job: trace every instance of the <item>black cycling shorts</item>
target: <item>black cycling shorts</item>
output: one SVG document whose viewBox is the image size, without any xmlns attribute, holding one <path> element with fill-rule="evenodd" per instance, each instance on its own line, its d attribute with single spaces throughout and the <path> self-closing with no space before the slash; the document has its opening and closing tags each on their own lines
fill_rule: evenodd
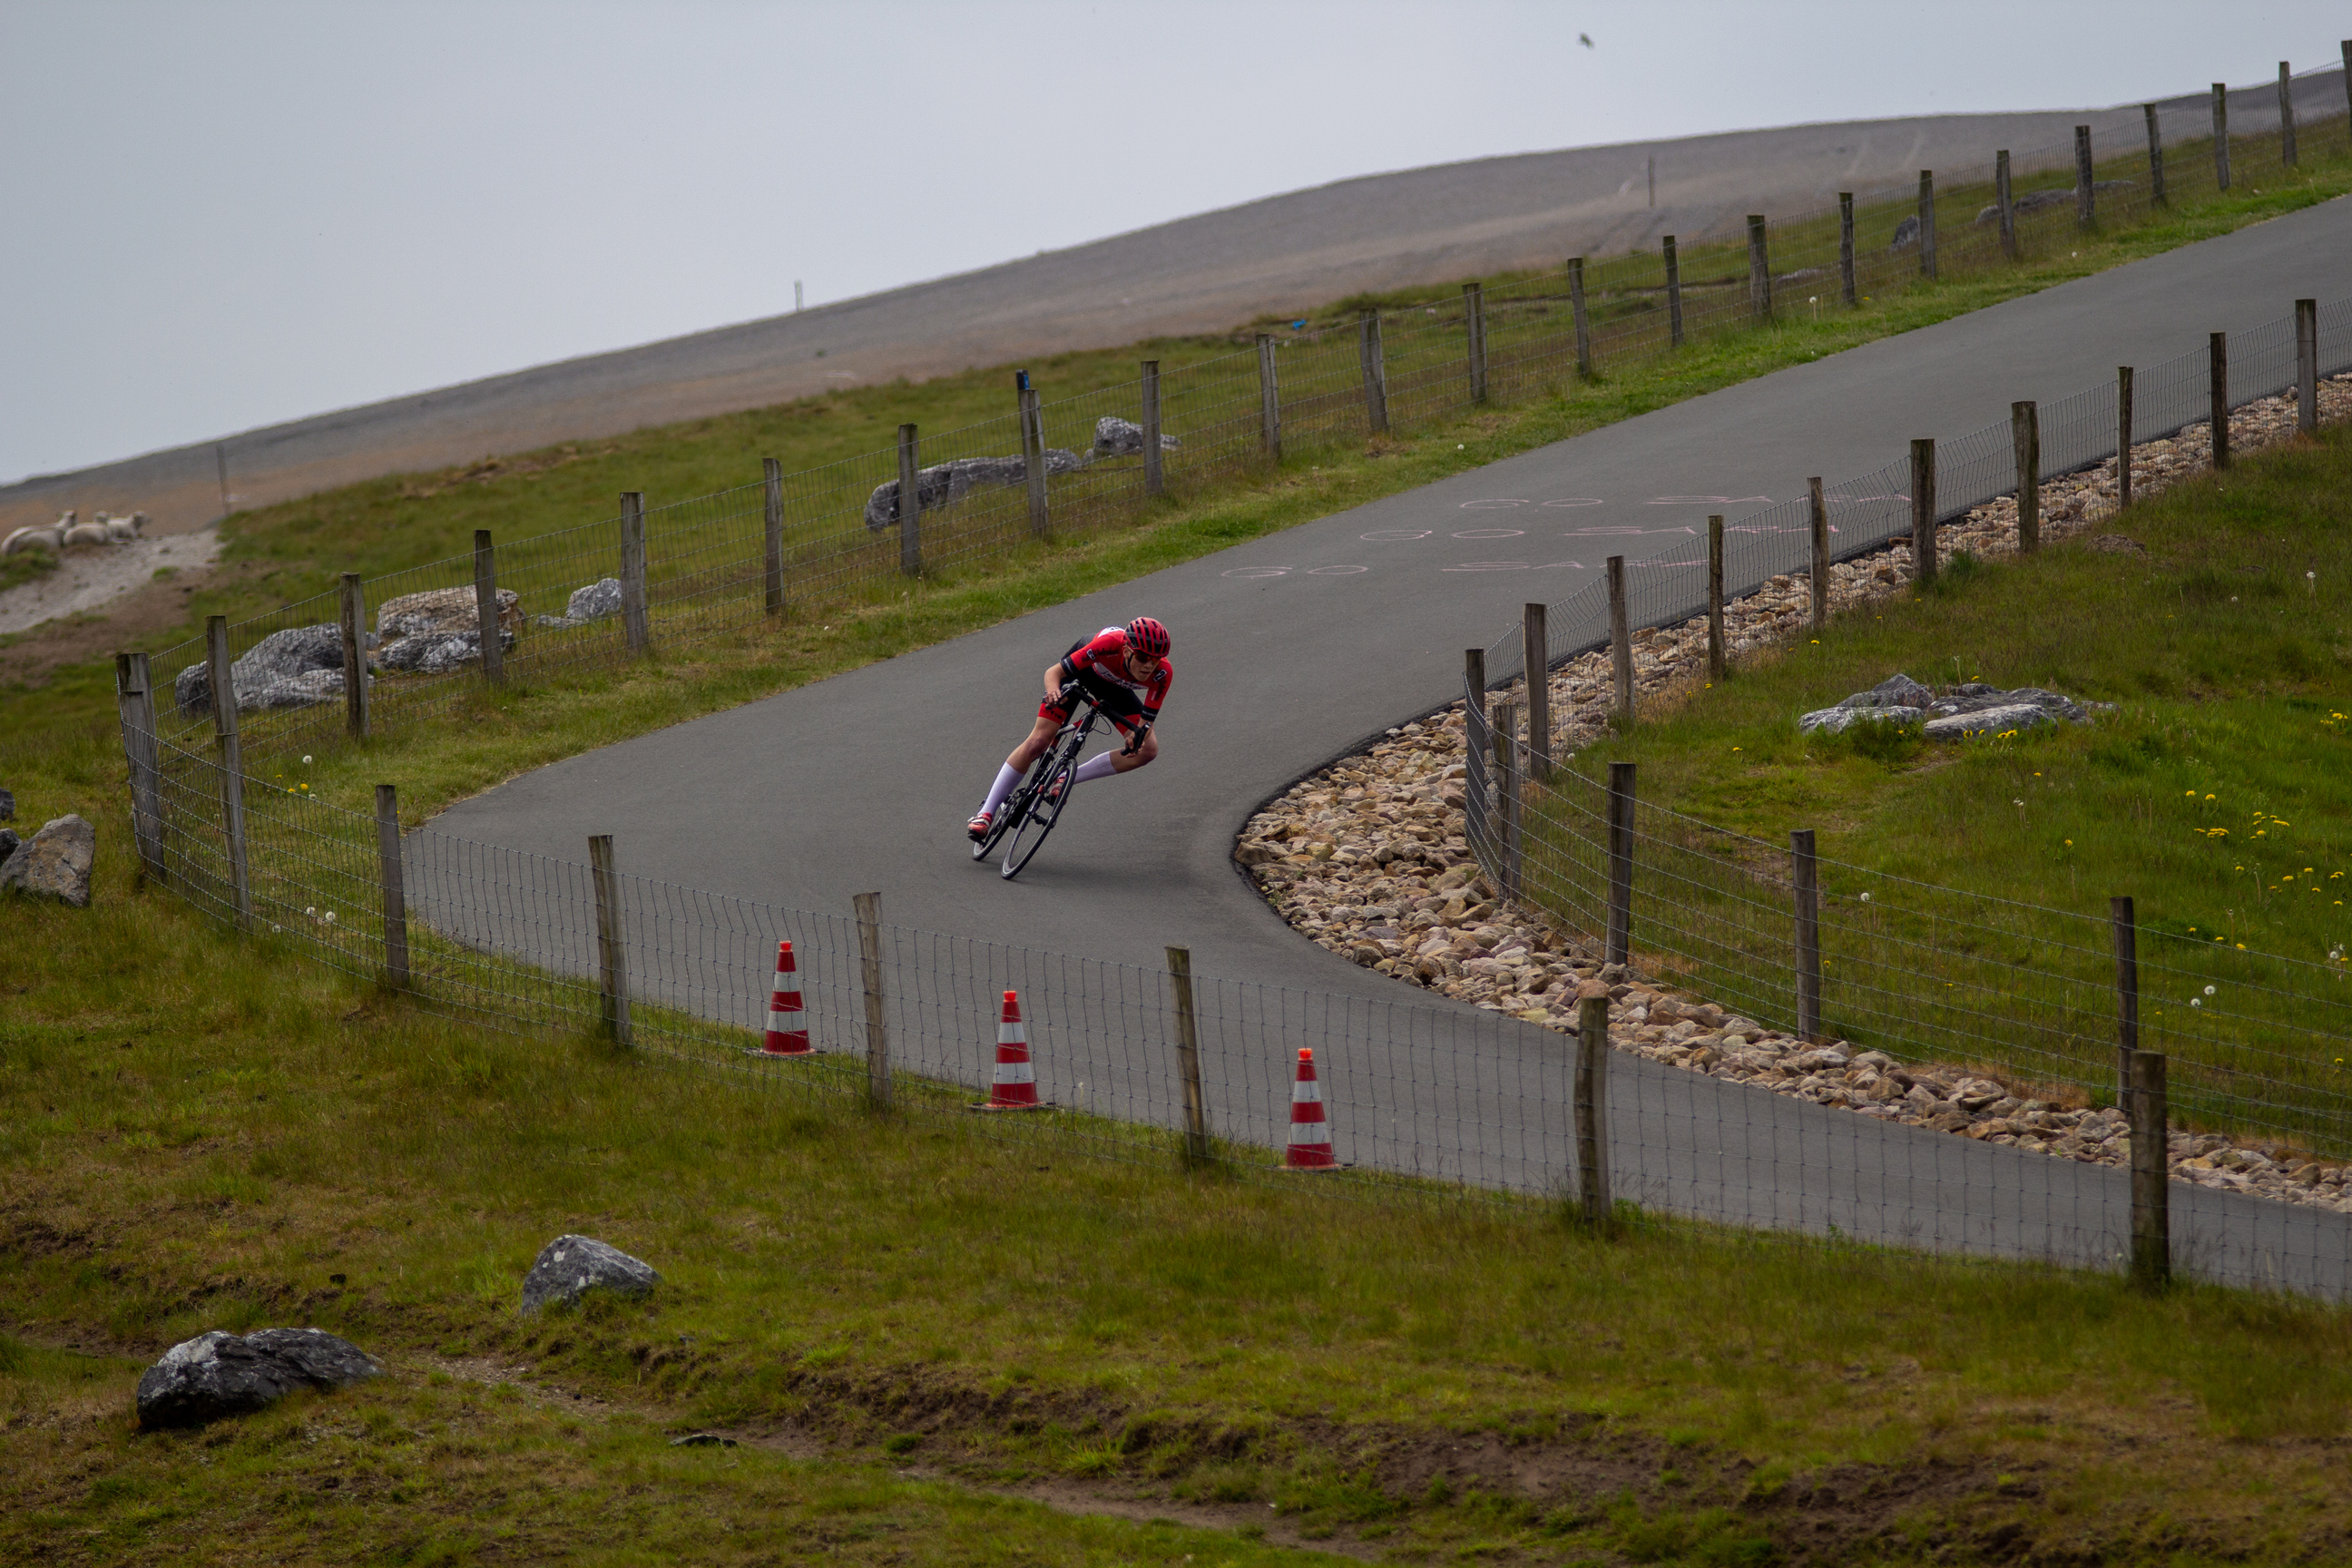
<svg viewBox="0 0 2352 1568">
<path fill-rule="evenodd" d="M 1121 733 L 1132 734 L 1144 719 L 1140 696 L 1131 689 L 1087 670 L 1063 686 L 1064 700 L 1042 700 L 1037 713 L 1059 723 L 1067 722 L 1075 699 L 1070 695 L 1081 689 L 1113 721 Z"/>
</svg>

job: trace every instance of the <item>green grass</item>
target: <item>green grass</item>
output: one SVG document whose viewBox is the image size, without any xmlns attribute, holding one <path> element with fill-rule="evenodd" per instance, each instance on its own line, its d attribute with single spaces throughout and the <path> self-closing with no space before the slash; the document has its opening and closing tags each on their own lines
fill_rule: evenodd
<svg viewBox="0 0 2352 1568">
<path fill-rule="evenodd" d="M 1664 1223 L 1601 1242 L 1538 1208 L 1364 1205 L 1153 1166 L 1109 1165 L 967 1122 L 801 1104 L 578 1040 L 482 1036 L 196 921 L 165 896 L 135 894 L 118 858 L 103 864 L 93 910 L 11 905 L 9 990 L 0 1032 L 0 1555 L 40 1561 L 70 1551 L 134 1561 L 228 1548 L 247 1531 L 331 1558 L 554 1559 L 565 1496 L 630 1523 L 598 1534 L 614 1562 L 702 1532 L 809 1531 L 844 1515 L 876 1529 L 855 1551 L 954 1561 L 982 1542 L 1070 1560 L 1251 1561 L 1257 1543 L 1230 1531 L 1182 1546 L 991 1501 L 986 1491 L 1060 1478 L 1261 1510 L 1284 1531 L 1377 1536 L 1384 1550 L 1614 1553 L 1623 1561 L 1762 1561 L 1829 1524 L 1843 1554 L 1864 1556 L 1854 1520 L 1887 1532 L 1877 1561 L 1914 1562 L 2017 1521 L 2027 1539 L 2119 1553 L 2179 1531 L 2176 1561 L 2325 1561 L 2348 1498 L 2332 1455 L 2352 1409 L 2352 1317 L 2314 1305 L 2189 1287 L 2150 1300 L 2105 1279 L 1738 1238 Z M 193 1436 L 135 1437 L 125 1427 L 135 1372 L 163 1345 L 202 1330 L 289 1322 L 346 1333 L 393 1365 L 393 1382 Z M 593 1233 L 655 1262 L 667 1282 L 651 1303 L 517 1321 L 517 1284 L 541 1244 L 567 1229 Z M 832 1463 L 663 1446 L 661 1435 L 709 1424 L 831 1444 Z M 525 1368 L 529 1397 L 434 1382 L 445 1360 Z M 112 768 L 94 748 L 57 763 L 68 784 L 105 785 Z M 1505 1473 L 1522 1463 L 1563 1482 L 1529 1494 Z M 593 1419 L 563 1411 L 568 1391 L 614 1407 Z M 883 1463 L 920 1463 L 938 1481 L 884 1476 Z M 101 842 L 122 842 L 121 812 L 102 806 Z"/>
<path fill-rule="evenodd" d="M 2051 249 L 2019 265 L 1930 284 L 1907 279 L 1854 309 L 1708 337 L 1671 356 L 1612 365 L 1597 379 L 1539 377 L 1522 400 L 1416 426 L 1404 439 L 1317 445 L 1294 453 L 1282 470 L 1202 487 L 1140 511 L 1129 526 L 934 574 L 894 600 L 805 606 L 780 636 L 685 652 L 694 675 L 641 710 L 664 723 L 834 672 L 1695 396 L 2295 210 L 2352 189 L 2352 161 L 2312 159 L 2297 181 L 2181 205 L 2159 221 Z M 613 516 L 622 489 L 644 491 L 650 506 L 757 482 L 761 457 L 773 455 L 793 473 L 887 449 L 900 420 L 945 433 L 1004 416 L 1012 403 L 1008 373 L 988 368 L 918 384 L 875 386 L 494 460 L 426 476 L 396 476 L 234 516 L 226 524 L 225 570 L 189 599 L 182 624 L 148 640 L 155 647 L 194 639 L 211 613 L 239 620 L 328 590 L 343 570 L 375 578 L 467 553 L 475 529 L 489 528 L 504 544 Z M 112 714 L 111 665 L 89 660 L 0 689 L 17 734 L 102 723 Z M 1029 365 L 1048 398 L 1132 378 L 1138 359 L 1158 356 L 1172 379 L 1181 366 L 1234 353 L 1235 337 L 1213 335 L 1040 358 Z M 1514 328 L 1497 327 L 1493 352 L 1500 356 Z M 1393 396 L 1402 418 L 1408 399 L 1401 379 Z"/>
<path fill-rule="evenodd" d="M 2344 1051 L 2352 930 L 2352 536 L 2337 500 L 2352 483 L 2352 430 L 2338 426 L 2181 486 L 2103 526 L 2145 544 L 2146 555 L 2098 552 L 2078 539 L 2027 561 L 1953 561 L 1934 586 L 1836 616 L 1824 635 L 1738 664 L 1727 683 L 1685 692 L 1628 734 L 1585 748 L 1574 764 L 1588 794 L 1612 761 L 1638 762 L 1643 799 L 1779 846 L 1791 828 L 1816 828 L 1829 892 L 1840 919 L 1860 930 L 1859 892 L 1927 911 L 1902 933 L 1947 944 L 1949 973 L 1916 963 L 1911 991 L 1925 1016 L 1950 980 L 2005 994 L 2011 1039 L 1981 1047 L 1993 1054 L 2028 1038 L 2082 1080 L 2111 1072 L 2105 921 L 2110 894 L 2131 894 L 2142 936 L 2144 1044 L 2200 1060 L 2221 1040 L 2245 1044 L 2246 1061 L 2283 1086 L 2334 1104 L 2332 1145 L 2343 1144 Z M 2093 721 L 1948 745 L 1864 730 L 1841 737 L 1800 737 L 1793 720 L 1899 671 L 1933 683 L 1978 679 L 2119 705 Z M 1926 1025 L 1869 1017 L 1870 1003 L 1839 984 L 1886 984 L 1884 968 L 1909 959 L 1832 944 L 1831 1026 L 1874 1039 Z M 2009 934 L 1960 930 L 1961 903 L 1876 881 L 1874 873 L 2090 917 L 2074 925 L 2028 910 L 1967 907 Z M 2085 975 L 2095 1017 L 2086 1023 L 2043 1016 L 2037 973 Z M 1771 857 L 1718 846 L 1705 851 L 1776 872 Z M 1664 946 L 1674 918 L 1661 915 L 1649 929 Z"/>
</svg>

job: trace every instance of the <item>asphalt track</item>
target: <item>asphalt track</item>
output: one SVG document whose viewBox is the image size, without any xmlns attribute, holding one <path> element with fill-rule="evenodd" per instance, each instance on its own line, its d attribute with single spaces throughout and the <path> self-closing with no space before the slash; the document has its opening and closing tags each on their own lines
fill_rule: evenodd
<svg viewBox="0 0 2352 1568">
<path fill-rule="evenodd" d="M 1368 737 L 1457 696 L 1460 649 L 1489 642 L 1528 598 L 1558 599 L 1593 576 L 1593 528 L 1680 529 L 1708 510 L 1737 516 L 1800 492 L 1805 477 L 1874 469 L 1916 435 L 1948 437 L 2005 416 L 2012 398 L 2053 399 L 2127 363 L 2149 364 L 2284 312 L 2296 296 L 2330 296 L 2352 272 L 2352 201 L 2339 201 L 1663 410 L 815 685 L 542 768 L 453 808 L 431 825 L 441 834 L 578 862 L 586 835 L 616 832 L 623 870 L 709 892 L 802 909 L 845 910 L 853 892 L 879 890 L 888 920 L 924 931 L 1158 970 L 1164 943 L 1188 944 L 1198 973 L 1367 1021 L 1401 997 L 1447 1009 L 1292 934 L 1232 866 L 1235 831 L 1260 802 Z M 1838 1232 L 1864 1239 L 2092 1262 L 2116 1257 L 2129 1200 L 2120 1173 L 1868 1120 L 1620 1057 L 1612 1108 L 1620 1188 L 1686 1213 Z M 1328 1092 L 1389 1125 L 1339 1129 L 1342 1155 L 1508 1185 L 1541 1186 L 1560 1179 L 1565 1094 L 1560 1038 L 1462 1009 L 1441 1050 L 1379 1021 L 1321 1029 Z M 1076 637 L 1148 611 L 1171 626 L 1178 670 L 1151 769 L 1084 787 L 1043 854 L 1015 882 L 970 860 L 961 828 L 1003 752 L 1025 730 L 1044 667 Z M 2352 1295 L 2352 1219 L 2177 1185 L 2174 1226 L 2184 1253 L 2230 1275 Z M 1277 1142 L 1288 1030 L 1268 1025 L 1259 1050 L 1235 1011 L 1232 1092 L 1218 1105 L 1222 1132 Z M 1040 1079 L 1067 1103 L 1092 1071 L 1091 1103 L 1121 1103 L 1118 1073 L 1162 1070 L 1101 1058 L 1071 1069 L 1041 1051 Z M 493 912 L 471 924 L 478 941 L 523 942 Z M 1501 500 L 1518 538 L 1488 538 Z M 982 1068 L 968 1059 L 929 1064 L 968 1080 Z M 1509 547 L 1520 569 L 1473 571 Z M 445 888 L 425 900 L 453 911 L 463 897 Z"/>
<path fill-rule="evenodd" d="M 1949 172 L 1990 165 L 1996 149 L 2067 153 L 2075 124 L 2089 123 L 2100 150 L 2143 144 L 2137 104 L 2105 109 L 1830 122 L 1485 159 L 1339 181 L 918 285 L 618 351 L 593 354 L 224 437 L 226 488 L 211 440 L 0 487 L 0 531 L 52 519 L 64 507 L 150 511 L 157 532 L 185 531 L 219 517 L 224 487 L 247 506 L 272 503 L 334 486 L 758 406 L 826 391 L 1168 334 L 1224 331 L 1265 311 L 1293 312 L 1361 290 L 1415 287 L 1651 246 L 1664 233 L 1686 237 L 1737 228 L 1748 212 L 1784 216 L 1832 204 L 1837 194 L 1906 184 L 1924 167 Z M 2275 87 L 2259 84 L 2231 93 L 2231 125 L 2244 134 L 2276 127 Z M 2299 78 L 2294 88 L 2299 120 L 2344 110 L 2341 70 Z M 2159 104 L 2170 136 L 2202 134 L 2210 107 L 2202 94 Z M 1657 205 L 1650 206 L 1645 174 L 1656 158 Z"/>
</svg>

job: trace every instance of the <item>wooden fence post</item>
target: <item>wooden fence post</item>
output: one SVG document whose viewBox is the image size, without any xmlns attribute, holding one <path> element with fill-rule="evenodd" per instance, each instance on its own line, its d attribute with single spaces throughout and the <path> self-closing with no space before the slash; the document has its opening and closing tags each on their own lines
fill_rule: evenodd
<svg viewBox="0 0 2352 1568">
<path fill-rule="evenodd" d="M 854 900 L 861 958 L 865 1016 L 866 1027 L 869 1107 L 877 1110 L 887 1110 L 892 1102 L 892 1083 L 887 1035 L 878 892 L 856 894 Z"/>
<path fill-rule="evenodd" d="M 1839 195 L 1840 218 L 1840 264 L 1842 296 L 1843 303 L 1850 308 L 1858 304 L 1855 255 L 1855 233 L 1853 193 L 1842 191 Z"/>
<path fill-rule="evenodd" d="M 2118 450 L 2117 455 L 2117 510 L 2129 508 L 2132 499 L 2132 457 L 2134 417 L 2134 367 L 2121 365 L 2118 369 L 2116 403 Z"/>
<path fill-rule="evenodd" d="M 2133 1062 L 2139 1046 L 2138 983 L 2136 945 L 2136 920 L 2132 897 L 2111 896 L 2110 910 L 2117 1002 L 2117 1102 L 2127 1107 L 2134 1079 Z"/>
<path fill-rule="evenodd" d="M 1474 282 L 1462 285 L 1465 307 L 1467 363 L 1470 401 L 1475 404 L 1485 404 L 1488 399 L 1487 371 L 1483 284 Z"/>
<path fill-rule="evenodd" d="M 1385 379 L 1385 365 L 1381 321 L 1378 310 L 1367 309 L 1360 313 L 1360 363 L 1369 435 L 1385 435 L 1389 429 Z"/>
<path fill-rule="evenodd" d="M 2133 1090 L 2127 1113 L 2130 1124 L 2132 1218 L 2132 1276 L 2134 1284 L 2149 1290 L 2163 1289 L 2169 1281 L 2167 1058 L 2158 1052 L 2138 1052 L 2134 1058 Z"/>
<path fill-rule="evenodd" d="M 1915 579 L 1921 584 L 1933 583 L 1937 574 L 1935 455 L 1936 449 L 1934 438 L 1915 438 L 1911 444 L 1911 479 L 1913 525 L 1912 542 Z"/>
<path fill-rule="evenodd" d="M 1156 496 L 1163 493 L 1162 421 L 1160 400 L 1160 363 L 1156 360 L 1141 361 L 1140 392 L 1144 449 L 1144 477 L 1146 496 Z"/>
<path fill-rule="evenodd" d="M 1578 374 L 1589 379 L 1593 374 L 1590 321 L 1584 285 L 1584 258 L 1570 258 L 1568 269 L 1572 323 Z"/>
<path fill-rule="evenodd" d="M 370 678 L 366 651 L 366 618 L 363 581 L 358 573 L 341 573 L 339 597 L 339 620 L 343 664 L 347 733 L 353 738 L 365 739 L 370 734 Z"/>
<path fill-rule="evenodd" d="M 1506 700 L 1493 705 L 1490 732 L 1499 822 L 1496 859 L 1498 896 L 1507 900 L 1517 898 L 1519 892 L 1520 826 L 1522 805 L 1520 770 L 1517 765 L 1517 706 Z"/>
<path fill-rule="evenodd" d="M 634 654 L 646 651 L 650 643 L 647 590 L 644 500 L 642 492 L 623 492 L 621 521 L 621 598 L 627 649 Z"/>
<path fill-rule="evenodd" d="M 2298 299 L 2294 308 L 2297 361 L 2298 430 L 2305 434 L 2316 434 L 2318 405 L 2317 389 L 2318 342 L 2315 299 Z"/>
<path fill-rule="evenodd" d="M 117 653 L 118 709 L 131 795 L 131 824 L 142 879 L 161 883 L 165 879 L 163 854 L 159 755 L 149 655 Z"/>
<path fill-rule="evenodd" d="M 1528 776 L 1535 784 L 1549 784 L 1551 773 L 1547 608 L 1543 603 L 1530 602 L 1523 606 L 1523 666 L 1525 670 L 1528 709 Z"/>
<path fill-rule="evenodd" d="M 1268 459 L 1278 466 L 1282 458 L 1281 424 L 1275 341 L 1271 334 L 1260 333 L 1255 336 L 1260 384 L 1262 438 L 1263 448 Z"/>
<path fill-rule="evenodd" d="M 1724 617 L 1724 519 L 1720 514 L 1708 517 L 1707 622 L 1708 651 L 1708 680 L 1719 683 L 1727 678 L 1727 658 Z"/>
<path fill-rule="evenodd" d="M 921 556 L 919 426 L 914 423 L 902 423 L 898 433 L 899 563 L 902 574 L 918 578 L 922 572 Z"/>
<path fill-rule="evenodd" d="M 1607 1067 L 1611 1049 L 1608 1037 L 1609 986 L 1597 981 L 1586 981 L 1578 986 L 1578 1041 L 1573 1092 L 1579 1182 L 1578 1201 L 1580 1218 L 1590 1229 L 1607 1230 L 1612 1219 L 1607 1120 Z"/>
<path fill-rule="evenodd" d="M 609 1038 L 625 1047 L 633 1045 L 625 954 L 625 937 L 612 836 L 591 836 L 589 845 L 597 927 L 601 1026 Z"/>
<path fill-rule="evenodd" d="M 1486 838 L 1488 804 L 1486 796 L 1487 761 L 1490 746 L 1484 648 L 1465 648 L 1464 660 L 1465 704 L 1465 837 L 1475 856 Z"/>
<path fill-rule="evenodd" d="M 1197 1022 L 1189 948 L 1171 945 L 1166 950 L 1177 1029 L 1177 1044 L 1185 1128 L 1181 1161 L 1187 1168 L 1202 1168 L 1212 1161 L 1205 1111 L 1205 1100 L 1200 1061 Z"/>
<path fill-rule="evenodd" d="M 1919 268 L 1921 275 L 1931 281 L 1938 278 L 1936 247 L 1935 205 L 1932 170 L 1922 170 L 1919 174 L 1918 206 L 1919 232 Z"/>
<path fill-rule="evenodd" d="M 2039 547 L 2039 432 L 2037 403 L 2031 400 L 2012 402 L 2012 433 L 2016 468 L 2019 546 L 2021 554 L 2032 554 Z"/>
<path fill-rule="evenodd" d="M 207 661 L 218 756 L 222 823 L 230 870 L 233 909 L 239 930 L 249 929 L 253 919 L 247 838 L 242 789 L 243 776 L 236 695 L 234 688 L 226 616 L 206 617 Z"/>
<path fill-rule="evenodd" d="M 2217 188 L 2225 193 L 2231 186 L 2231 174 L 2227 117 L 2227 85 L 2217 81 L 2211 88 L 2211 110 L 2213 132 L 2213 153 Z"/>
<path fill-rule="evenodd" d="M 2090 126 L 2079 125 L 2074 128 L 2074 147 L 2077 184 L 2075 192 L 2078 226 L 2086 230 L 2095 226 L 2095 182 Z"/>
<path fill-rule="evenodd" d="M 2152 206 L 2161 208 L 2168 205 L 2168 197 L 2166 190 L 2162 138 L 2160 132 L 2158 109 L 2155 103 L 2143 104 L 2148 149 L 2150 197 Z"/>
<path fill-rule="evenodd" d="M 1670 346 L 1678 348 L 1684 343 L 1685 335 L 1682 290 L 1679 272 L 1676 239 L 1672 234 L 1663 237 L 1663 254 L 1669 315 Z"/>
<path fill-rule="evenodd" d="M 2014 263 L 2020 255 L 2016 231 L 2011 155 L 2007 149 L 1996 153 L 1995 190 L 2000 241 L 2003 256 Z"/>
<path fill-rule="evenodd" d="M 1794 922 L 1793 941 L 1795 965 L 1797 1034 L 1801 1040 L 1815 1041 L 1822 1036 L 1822 974 L 1818 871 L 1814 830 L 1792 830 L 1790 837 Z"/>
<path fill-rule="evenodd" d="M 1826 629 L 1830 601 L 1831 579 L 1828 519 L 1823 482 L 1819 476 L 1809 479 L 1811 554 L 1809 591 L 1811 628 L 1817 633 Z"/>
<path fill-rule="evenodd" d="M 478 638 L 480 647 L 483 674 L 488 684 L 504 685 L 502 626 L 496 584 L 495 556 L 491 531 L 477 530 L 474 534 L 474 561 Z"/>
<path fill-rule="evenodd" d="M 1631 649 L 1624 556 L 1609 556 L 1606 564 L 1609 597 L 1616 716 L 1621 732 L 1630 730 L 1634 721 L 1634 692 L 1633 655 Z"/>
<path fill-rule="evenodd" d="M 763 527 L 764 609 L 767 616 L 781 616 L 785 606 L 782 538 L 782 476 L 780 459 L 766 457 L 763 460 Z"/>
<path fill-rule="evenodd" d="M 1633 858 L 1633 827 L 1636 795 L 1636 764 L 1628 761 L 1610 763 L 1608 809 L 1609 892 L 1604 958 L 1606 963 L 1623 965 L 1630 961 Z"/>
<path fill-rule="evenodd" d="M 1017 403 L 1023 437 L 1029 525 L 1032 538 L 1045 538 L 1050 531 L 1048 477 L 1042 419 L 1041 395 L 1030 380 L 1027 370 L 1016 372 Z"/>
<path fill-rule="evenodd" d="M 2289 61 L 2281 61 L 2279 65 L 2278 84 L 2278 98 L 2281 130 L 2281 156 L 2284 166 L 2291 168 L 2298 164 L 2295 119 L 2292 96 L 2292 76 Z"/>
<path fill-rule="evenodd" d="M 395 785 L 382 783 L 375 787 L 377 842 L 383 916 L 384 984 L 394 988 L 406 988 L 410 983 L 410 961 L 404 896 L 404 879 Z"/>
<path fill-rule="evenodd" d="M 1747 215 L 1749 268 L 1749 294 L 1751 319 L 1757 321 L 1769 321 L 1772 316 L 1772 295 L 1769 267 L 1766 220 L 1762 215 Z"/>
<path fill-rule="evenodd" d="M 2229 468 L 2231 461 L 2230 404 L 2228 384 L 2227 333 L 2217 331 L 2210 334 L 2210 448 L 2211 465 L 2217 471 Z"/>
</svg>

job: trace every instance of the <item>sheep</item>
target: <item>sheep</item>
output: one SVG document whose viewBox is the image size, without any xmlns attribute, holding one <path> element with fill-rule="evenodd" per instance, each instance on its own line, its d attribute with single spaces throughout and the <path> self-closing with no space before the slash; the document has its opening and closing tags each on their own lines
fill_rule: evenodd
<svg viewBox="0 0 2352 1568">
<path fill-rule="evenodd" d="M 45 549 L 54 555 L 62 553 L 65 532 L 74 514 L 68 511 L 58 522 L 43 526 L 19 528 L 8 535 L 5 542 L 0 542 L 0 556 L 9 555 L 38 546 Z"/>
<path fill-rule="evenodd" d="M 67 527 L 63 533 L 63 542 L 67 545 L 96 544 L 102 545 L 111 542 L 111 536 L 106 524 L 100 521 L 89 523 L 79 523 Z"/>
<path fill-rule="evenodd" d="M 127 543 L 136 541 L 141 535 L 142 529 L 152 520 L 142 510 L 124 516 L 114 516 L 103 511 L 97 513 L 95 521 L 106 528 L 110 543 Z"/>
</svg>

